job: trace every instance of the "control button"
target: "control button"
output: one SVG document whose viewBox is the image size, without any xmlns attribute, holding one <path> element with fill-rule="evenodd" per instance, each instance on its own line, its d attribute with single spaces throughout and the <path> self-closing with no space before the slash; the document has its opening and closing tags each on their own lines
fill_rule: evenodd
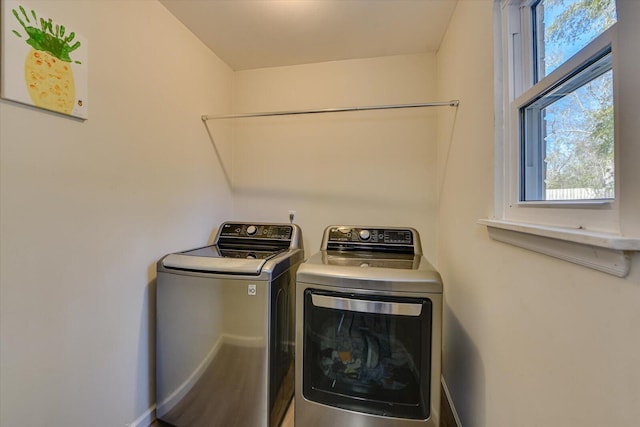
<svg viewBox="0 0 640 427">
<path fill-rule="evenodd" d="M 364 240 L 368 240 L 370 237 L 371 236 L 369 231 L 367 230 L 361 230 L 359 233 L 361 239 Z"/>
<path fill-rule="evenodd" d="M 253 235 L 257 232 L 257 228 L 254 226 L 252 225 L 247 227 L 247 234 L 249 235 Z"/>
</svg>

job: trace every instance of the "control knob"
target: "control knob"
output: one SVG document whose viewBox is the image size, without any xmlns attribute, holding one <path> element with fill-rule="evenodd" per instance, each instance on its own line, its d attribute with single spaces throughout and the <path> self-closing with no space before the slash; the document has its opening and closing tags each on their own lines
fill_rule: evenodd
<svg viewBox="0 0 640 427">
<path fill-rule="evenodd" d="M 363 240 L 368 240 L 370 237 L 370 232 L 367 230 L 361 230 L 359 233 L 360 238 Z"/>
<path fill-rule="evenodd" d="M 257 231 L 257 227 L 252 225 L 247 227 L 247 235 L 254 235 Z"/>
</svg>

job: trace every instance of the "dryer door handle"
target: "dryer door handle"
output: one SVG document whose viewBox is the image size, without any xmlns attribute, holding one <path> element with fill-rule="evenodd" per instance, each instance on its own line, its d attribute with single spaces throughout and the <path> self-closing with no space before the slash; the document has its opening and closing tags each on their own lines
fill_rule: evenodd
<svg viewBox="0 0 640 427">
<path fill-rule="evenodd" d="M 349 311 L 375 314 L 408 316 L 419 317 L 422 311 L 422 304 L 397 302 L 375 301 L 361 299 L 338 297 L 316 294 L 312 294 L 312 302 L 314 306 L 324 308 Z"/>
</svg>

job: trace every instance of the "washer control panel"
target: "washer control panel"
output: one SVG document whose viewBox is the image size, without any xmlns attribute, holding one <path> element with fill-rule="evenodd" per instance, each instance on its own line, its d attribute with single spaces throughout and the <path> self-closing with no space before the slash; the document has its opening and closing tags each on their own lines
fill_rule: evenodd
<svg viewBox="0 0 640 427">
<path fill-rule="evenodd" d="M 389 228 L 379 228 L 340 226 L 330 227 L 327 237 L 327 244 L 338 243 L 344 246 L 352 244 L 358 244 L 369 243 L 379 245 L 391 245 L 412 246 L 414 242 L 413 237 L 413 232 L 411 229 Z"/>
<path fill-rule="evenodd" d="M 228 239 L 231 238 L 246 238 L 259 239 L 282 240 L 290 240 L 292 236 L 293 228 L 292 226 L 277 224 L 258 224 L 236 223 L 224 223 L 219 233 L 220 238 Z"/>
</svg>

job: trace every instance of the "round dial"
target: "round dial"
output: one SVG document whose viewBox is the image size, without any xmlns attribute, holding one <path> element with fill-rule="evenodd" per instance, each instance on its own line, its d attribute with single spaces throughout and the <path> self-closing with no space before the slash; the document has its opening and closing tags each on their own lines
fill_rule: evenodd
<svg viewBox="0 0 640 427">
<path fill-rule="evenodd" d="M 257 231 L 257 227 L 252 225 L 247 227 L 247 234 L 250 235 L 254 235 Z"/>
<path fill-rule="evenodd" d="M 367 230 L 361 230 L 359 233 L 360 238 L 363 240 L 368 240 L 370 237 L 370 232 Z"/>
</svg>

